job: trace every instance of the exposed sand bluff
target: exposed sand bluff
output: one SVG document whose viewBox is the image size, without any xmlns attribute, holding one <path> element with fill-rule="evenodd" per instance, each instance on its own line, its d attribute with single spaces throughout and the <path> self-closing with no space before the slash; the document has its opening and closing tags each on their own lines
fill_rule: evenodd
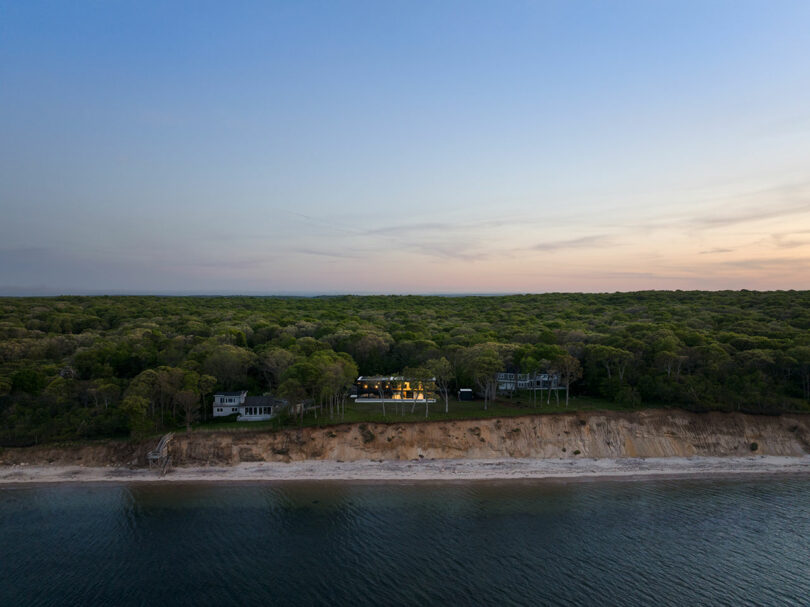
<svg viewBox="0 0 810 607">
<path fill-rule="evenodd" d="M 253 431 L 178 433 L 170 446 L 174 468 L 164 480 L 286 480 L 305 479 L 432 480 L 685 475 L 747 473 L 810 472 L 810 415 L 755 416 L 736 413 L 691 413 L 678 410 L 652 409 L 634 412 L 586 412 L 444 422 L 344 424 L 319 428 L 289 429 L 277 432 Z M 155 439 L 141 442 L 107 441 L 69 446 L 45 446 L 0 451 L 0 482 L 87 480 L 157 480 L 156 473 L 145 468 L 145 453 L 154 446 Z"/>
</svg>

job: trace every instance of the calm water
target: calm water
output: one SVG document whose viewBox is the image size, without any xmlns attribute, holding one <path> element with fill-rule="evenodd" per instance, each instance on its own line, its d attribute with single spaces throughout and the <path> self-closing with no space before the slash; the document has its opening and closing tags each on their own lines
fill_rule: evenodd
<svg viewBox="0 0 810 607">
<path fill-rule="evenodd" d="M 696 481 L 383 485 L 375 484 L 41 486 L 0 489 L 0 605 L 288 605 L 445 605 L 810 605 L 810 478 L 779 478 L 738 481 Z"/>
</svg>

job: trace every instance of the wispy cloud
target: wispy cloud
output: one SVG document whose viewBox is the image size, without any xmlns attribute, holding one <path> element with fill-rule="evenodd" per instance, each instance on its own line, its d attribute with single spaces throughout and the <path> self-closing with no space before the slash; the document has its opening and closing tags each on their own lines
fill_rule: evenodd
<svg viewBox="0 0 810 607">
<path fill-rule="evenodd" d="M 640 279 L 649 279 L 673 281 L 682 281 L 692 279 L 689 276 L 664 274 L 656 272 L 639 272 L 628 271 L 622 272 L 614 271 L 601 273 L 598 277 L 601 278 L 610 278 L 623 279 L 627 278 Z"/>
<path fill-rule="evenodd" d="M 700 229 L 724 228 L 744 223 L 780 218 L 810 213 L 810 202 L 785 204 L 764 209 L 758 207 L 741 209 L 724 214 L 712 214 L 701 217 L 692 218 L 688 222 L 691 226 Z"/>
<path fill-rule="evenodd" d="M 799 231 L 795 231 L 772 234 L 770 240 L 771 244 L 776 247 L 782 249 L 788 249 L 801 247 L 810 244 L 810 238 L 807 237 L 801 238 L 801 235 L 810 234 L 810 230 L 803 230 Z"/>
<path fill-rule="evenodd" d="M 703 255 L 707 255 L 727 253 L 733 252 L 733 249 L 727 248 L 715 248 L 710 250 L 700 251 L 699 254 Z"/>
<path fill-rule="evenodd" d="M 447 244 L 425 243 L 412 248 L 413 251 L 420 252 L 425 255 L 446 260 L 475 261 L 482 261 L 491 258 L 493 253 L 482 250 L 475 250 L 452 244 Z"/>
<path fill-rule="evenodd" d="M 727 267 L 734 267 L 747 270 L 767 271 L 794 272 L 801 267 L 807 267 L 810 263 L 810 257 L 792 258 L 785 258 L 760 257 L 723 262 L 721 265 Z"/>
<path fill-rule="evenodd" d="M 175 262 L 167 265 L 181 269 L 186 268 L 192 268 L 210 270 L 218 270 L 239 271 L 260 268 L 276 261 L 277 257 L 271 255 L 246 258 L 222 259 L 196 260 Z"/>
<path fill-rule="evenodd" d="M 308 255 L 341 259 L 363 259 L 368 256 L 356 252 L 350 252 L 342 250 L 336 250 L 316 249 L 304 247 L 298 247 L 296 248 L 290 249 L 290 252 Z"/>
<path fill-rule="evenodd" d="M 430 222 L 419 223 L 400 225 L 395 225 L 369 229 L 364 232 L 368 235 L 386 235 L 395 234 L 400 235 L 416 233 L 422 233 L 442 231 L 451 231 L 455 226 L 448 223 Z"/>
<path fill-rule="evenodd" d="M 608 235 L 602 234 L 569 239 L 543 242 L 530 247 L 534 250 L 549 252 L 567 249 L 578 249 L 616 246 L 612 239 Z"/>
<path fill-rule="evenodd" d="M 733 194 L 719 195 L 690 190 L 684 198 L 673 200 L 664 212 L 655 200 L 648 200 L 634 211 L 633 217 L 614 211 L 606 214 L 616 218 L 613 223 L 605 222 L 599 224 L 604 228 L 614 228 L 626 234 L 648 234 L 658 231 L 675 231 L 693 236 L 701 232 L 720 230 L 746 224 L 803 216 L 810 222 L 810 182 L 789 182 L 766 188 L 751 189 Z"/>
<path fill-rule="evenodd" d="M 687 227 L 695 229 L 713 229 L 730 227 L 741 224 L 810 214 L 810 182 L 790 182 L 722 197 L 704 200 L 704 204 L 709 208 L 680 222 Z"/>
</svg>

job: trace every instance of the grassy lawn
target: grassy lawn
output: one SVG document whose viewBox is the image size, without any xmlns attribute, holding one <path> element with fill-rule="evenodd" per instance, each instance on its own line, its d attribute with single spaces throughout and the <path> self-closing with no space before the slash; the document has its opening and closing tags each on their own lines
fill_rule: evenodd
<svg viewBox="0 0 810 607">
<path fill-rule="evenodd" d="M 485 411 L 483 400 L 461 401 L 451 398 L 449 404 L 449 412 L 445 413 L 445 405 L 442 400 L 430 405 L 427 418 L 424 405 L 417 405 L 411 413 L 411 405 L 397 405 L 386 403 L 386 416 L 382 414 L 381 404 L 356 404 L 352 401 L 347 402 L 345 416 L 335 414 L 330 420 L 328 408 L 319 413 L 317 417 L 311 412 L 306 412 L 303 424 L 307 426 L 322 426 L 346 423 L 358 423 L 371 422 L 388 423 L 430 421 L 443 421 L 518 416 L 532 414 L 571 412 L 591 410 L 631 410 L 639 407 L 630 407 L 610 401 L 585 397 L 572 398 L 566 408 L 562 397 L 558 405 L 553 396 L 549 405 L 539 396 L 535 407 L 529 394 L 516 395 L 513 399 L 500 397 L 494 402 L 489 402 Z M 287 418 L 260 422 L 209 422 L 195 427 L 195 431 L 246 430 L 264 430 L 298 426 L 300 422 L 296 419 Z"/>
</svg>

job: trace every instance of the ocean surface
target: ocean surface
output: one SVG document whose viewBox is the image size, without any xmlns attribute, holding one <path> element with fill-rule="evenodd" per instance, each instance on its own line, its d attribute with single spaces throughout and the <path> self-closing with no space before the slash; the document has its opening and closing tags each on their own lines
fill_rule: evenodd
<svg viewBox="0 0 810 607">
<path fill-rule="evenodd" d="M 803 605 L 810 605 L 810 479 L 805 476 L 726 480 L 374 484 L 370 483 L 51 485 L 0 488 L 0 606 L 53 605 L 455 605 Z"/>
</svg>

